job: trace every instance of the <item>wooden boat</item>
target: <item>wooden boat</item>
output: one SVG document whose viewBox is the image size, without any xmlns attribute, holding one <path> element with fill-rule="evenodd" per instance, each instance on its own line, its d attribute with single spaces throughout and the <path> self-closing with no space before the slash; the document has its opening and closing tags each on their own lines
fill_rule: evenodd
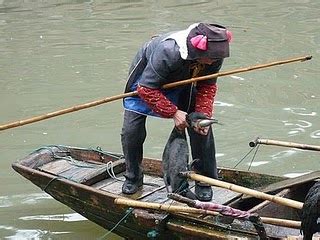
<svg viewBox="0 0 320 240">
<path fill-rule="evenodd" d="M 125 206 L 115 204 L 115 198 L 124 197 L 142 201 L 182 206 L 182 204 L 167 198 L 167 194 L 162 177 L 162 170 L 161 161 L 154 159 L 143 159 L 143 165 L 145 173 L 144 184 L 142 190 L 132 196 L 122 195 L 121 189 L 125 167 L 124 159 L 122 155 L 102 151 L 101 149 L 87 149 L 63 146 L 47 146 L 37 150 L 12 165 L 13 169 L 59 201 L 85 217 L 108 230 L 114 228 L 113 232 L 125 238 L 132 239 L 240 239 L 257 239 L 258 235 L 252 223 L 238 219 L 232 221 L 220 216 L 209 216 L 178 212 L 170 213 L 138 208 L 132 209 Z M 223 181 L 247 187 L 253 189 L 269 189 L 269 193 L 278 195 L 299 201 L 303 201 L 308 190 L 313 184 L 313 178 L 290 185 L 284 177 L 220 168 L 218 177 Z M 223 188 L 214 187 L 215 202 L 246 211 L 256 212 L 259 216 L 299 221 L 300 210 L 291 208 L 255 198 L 246 196 Z M 269 239 L 294 239 L 301 234 L 298 228 L 269 224 L 263 224 Z"/>
</svg>

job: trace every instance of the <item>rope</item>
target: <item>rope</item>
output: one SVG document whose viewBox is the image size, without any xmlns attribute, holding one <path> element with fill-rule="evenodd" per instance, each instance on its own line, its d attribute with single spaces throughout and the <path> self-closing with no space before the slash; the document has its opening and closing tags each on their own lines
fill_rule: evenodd
<svg viewBox="0 0 320 240">
<path fill-rule="evenodd" d="M 49 185 L 51 185 L 51 183 L 58 179 L 65 179 L 67 178 L 60 176 L 56 176 L 58 177 L 55 177 L 49 181 L 46 185 L 42 190 L 46 192 L 47 192 L 47 188 L 48 190 Z"/>
<path fill-rule="evenodd" d="M 83 168 L 89 168 L 96 169 L 100 168 L 100 167 L 94 164 L 93 164 L 86 162 L 79 161 L 75 159 L 70 156 L 66 156 L 66 157 L 59 156 L 55 154 L 53 154 L 53 157 L 56 159 L 61 159 L 65 160 L 71 165 L 72 165 Z"/>
<path fill-rule="evenodd" d="M 119 160 L 124 158 L 124 156 L 122 155 L 117 154 L 110 152 L 102 150 L 103 149 L 99 146 L 98 145 L 95 149 L 91 148 L 88 149 L 90 149 L 100 153 L 103 154 L 110 156 Z"/>
<path fill-rule="evenodd" d="M 118 178 L 114 172 L 113 167 L 114 169 L 113 163 L 114 162 L 111 161 L 107 162 L 107 164 L 106 171 L 109 176 L 113 179 L 117 180 L 118 181 L 124 182 L 125 180 Z M 153 183 L 144 182 L 144 186 L 145 185 L 156 187 L 160 187 L 160 185 Z"/>
<path fill-rule="evenodd" d="M 204 70 L 205 66 L 205 64 L 199 63 L 195 63 L 191 64 L 189 68 L 191 69 L 189 70 L 193 72 L 191 74 L 192 78 L 193 78 L 197 77 L 200 73 L 201 72 Z"/>
<path fill-rule="evenodd" d="M 232 168 L 235 169 L 236 169 L 241 162 L 246 159 L 249 154 L 254 150 L 256 149 L 255 153 L 254 154 L 252 159 L 251 160 L 251 161 L 249 165 L 248 172 L 251 167 L 255 157 L 259 148 L 259 145 L 256 146 L 250 149 L 248 153 L 244 154 L 246 155 L 240 159 L 241 160 L 237 162 L 239 163 L 235 163 L 237 164 Z"/>
<path fill-rule="evenodd" d="M 256 148 L 256 151 L 255 151 L 250 163 L 248 167 L 248 170 L 246 171 L 249 171 L 251 167 L 257 153 L 260 146 L 259 144 Z"/>
<path fill-rule="evenodd" d="M 134 208 L 129 208 L 126 212 L 126 214 L 115 224 L 113 228 L 108 231 L 107 233 L 102 236 L 98 238 L 97 239 L 97 240 L 101 240 L 104 239 L 110 234 L 124 221 L 125 221 L 128 216 L 133 212 Z"/>
<path fill-rule="evenodd" d="M 108 163 L 107 161 L 106 171 L 111 178 L 116 180 L 124 182 L 122 181 L 125 181 L 117 177 L 115 173 L 114 172 L 114 168 L 113 163 L 114 162 L 110 161 Z"/>
</svg>

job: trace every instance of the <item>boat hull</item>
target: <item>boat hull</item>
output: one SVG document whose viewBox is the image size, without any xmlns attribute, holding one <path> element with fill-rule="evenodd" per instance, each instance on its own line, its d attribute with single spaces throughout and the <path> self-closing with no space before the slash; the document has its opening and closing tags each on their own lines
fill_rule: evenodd
<svg viewBox="0 0 320 240">
<path fill-rule="evenodd" d="M 236 223 L 225 223 L 217 217 L 207 217 L 194 214 L 170 213 L 140 209 L 133 209 L 115 204 L 114 200 L 120 197 L 125 197 L 140 201 L 177 204 L 168 199 L 163 180 L 161 161 L 154 159 L 144 159 L 143 163 L 145 174 L 145 182 L 143 188 L 136 194 L 128 196 L 121 193 L 121 188 L 125 166 L 123 157 L 119 154 L 109 153 L 98 150 L 86 149 L 62 146 L 49 146 L 32 153 L 12 165 L 14 170 L 49 194 L 58 201 L 64 204 L 93 222 L 125 238 L 134 239 L 149 239 L 153 237 L 160 239 L 225 239 L 236 238 L 257 239 L 257 234 L 252 225 L 240 220 Z M 256 189 L 260 189 L 286 179 L 282 177 L 220 168 L 219 173 L 220 180 Z M 251 209 L 264 202 L 258 199 L 244 198 L 239 194 L 226 189 L 214 188 L 215 194 L 215 200 L 223 204 L 227 204 L 247 210 Z M 280 207 L 272 203 L 268 203 L 257 210 L 258 215 L 268 216 L 268 214 L 274 217 L 275 212 L 279 216 L 289 219 L 298 220 L 299 211 L 285 207 Z M 266 224 L 265 228 L 269 237 L 276 239 L 299 235 L 299 229 L 275 226 Z M 307 193 L 293 189 L 287 188 L 286 196 L 290 196 L 300 200 Z M 311 185 L 311 183 L 304 183 L 303 187 Z"/>
</svg>

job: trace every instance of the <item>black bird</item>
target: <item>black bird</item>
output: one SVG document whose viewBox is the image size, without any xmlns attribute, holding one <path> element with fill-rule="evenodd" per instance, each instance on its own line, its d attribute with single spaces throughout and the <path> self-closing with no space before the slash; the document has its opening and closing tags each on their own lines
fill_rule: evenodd
<svg viewBox="0 0 320 240">
<path fill-rule="evenodd" d="M 171 133 L 164 150 L 162 158 L 162 163 L 164 175 L 164 181 L 168 192 L 170 192 L 168 187 L 171 186 L 171 192 L 178 193 L 184 196 L 192 199 L 196 199 L 195 195 L 190 191 L 188 181 L 184 178 L 179 176 L 179 172 L 183 172 L 188 170 L 189 153 L 188 145 L 186 137 L 185 129 L 179 131 L 175 126 Z"/>
<path fill-rule="evenodd" d="M 311 240 L 314 233 L 319 232 L 320 232 L 320 181 L 318 181 L 311 187 L 306 196 L 304 204 L 302 209 L 301 222 L 301 232 L 304 236 L 303 240 Z"/>
<path fill-rule="evenodd" d="M 165 146 L 164 151 L 162 157 L 162 163 L 164 175 L 164 181 L 168 192 L 170 192 L 169 187 L 171 185 L 171 192 L 178 193 L 181 195 L 191 199 L 197 199 L 193 192 L 189 189 L 189 185 L 187 180 L 179 175 L 180 172 L 184 172 L 190 170 L 189 161 L 189 153 L 188 142 L 187 142 L 185 129 L 180 130 L 174 127 Z M 212 124 L 218 122 L 214 119 L 211 119 L 200 113 L 193 112 L 187 115 L 187 121 L 190 128 L 199 127 L 206 127 Z"/>
</svg>

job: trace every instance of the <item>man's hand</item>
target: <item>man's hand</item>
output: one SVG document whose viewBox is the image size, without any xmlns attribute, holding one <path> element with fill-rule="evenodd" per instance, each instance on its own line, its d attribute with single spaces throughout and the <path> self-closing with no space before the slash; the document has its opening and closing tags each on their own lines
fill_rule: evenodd
<svg viewBox="0 0 320 240">
<path fill-rule="evenodd" d="M 174 123 L 177 129 L 182 130 L 187 127 L 188 127 L 188 125 L 186 121 L 186 117 L 187 113 L 183 111 L 179 110 L 178 109 L 176 113 L 175 113 L 173 117 Z"/>
</svg>

